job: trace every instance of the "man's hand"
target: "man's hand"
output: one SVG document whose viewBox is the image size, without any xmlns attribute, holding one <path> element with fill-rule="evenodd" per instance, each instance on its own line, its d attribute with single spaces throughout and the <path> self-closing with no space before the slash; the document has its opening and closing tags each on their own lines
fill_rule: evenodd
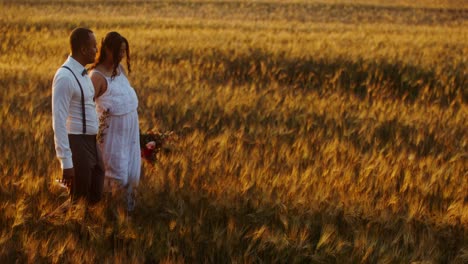
<svg viewBox="0 0 468 264">
<path fill-rule="evenodd" d="M 63 173 L 62 182 L 68 189 L 71 189 L 71 187 L 75 174 L 74 168 L 70 168 L 68 169 L 63 169 Z"/>
</svg>

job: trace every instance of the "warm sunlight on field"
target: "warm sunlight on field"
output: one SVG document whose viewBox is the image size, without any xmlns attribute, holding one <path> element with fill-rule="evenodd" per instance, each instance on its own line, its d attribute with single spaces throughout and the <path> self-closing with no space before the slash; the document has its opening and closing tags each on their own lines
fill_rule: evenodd
<svg viewBox="0 0 468 264">
<path fill-rule="evenodd" d="M 0 169 L 0 259 L 4 263 L 403 263 L 468 263 L 468 4 L 464 1 L 395 0 L 327 1 L 202 1 L 150 1 L 0 0 L 0 76 L 1 92 Z M 68 198 L 54 182 L 61 172 L 54 150 L 51 120 L 51 84 L 55 71 L 68 56 L 68 33 L 77 26 L 91 27 L 99 40 L 109 31 L 117 30 L 129 39 L 133 71 L 129 79 L 139 95 L 140 128 L 175 132 L 179 136 L 168 153 L 162 153 L 155 168 L 144 164 L 145 173 L 138 190 L 136 212 L 128 219 L 118 193 L 93 209 L 80 204 L 65 212 L 47 217 Z"/>
</svg>

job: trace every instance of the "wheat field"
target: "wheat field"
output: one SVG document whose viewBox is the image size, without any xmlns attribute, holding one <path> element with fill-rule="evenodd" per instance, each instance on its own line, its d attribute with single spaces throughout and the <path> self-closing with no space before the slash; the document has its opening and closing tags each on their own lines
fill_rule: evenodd
<svg viewBox="0 0 468 264">
<path fill-rule="evenodd" d="M 329 1 L 159 0 L 112 0 L 90 1 L 60 0 L 0 0 L 0 139 L 0 260 L 4 263 L 468 263 L 468 3 L 464 1 L 395 0 Z M 118 31 L 130 41 L 133 71 L 129 78 L 139 97 L 140 126 L 142 130 L 174 131 L 177 136 L 166 152 L 161 153 L 155 166 L 143 165 L 144 172 L 137 194 L 137 209 L 131 216 L 127 216 L 119 194 L 107 195 L 102 203 L 91 209 L 80 203 L 61 213 L 50 216 L 67 198 L 67 194 L 53 182 L 61 173 L 54 149 L 51 119 L 51 84 L 55 71 L 68 56 L 68 34 L 77 26 L 90 27 L 99 41 L 109 31 Z"/>
</svg>

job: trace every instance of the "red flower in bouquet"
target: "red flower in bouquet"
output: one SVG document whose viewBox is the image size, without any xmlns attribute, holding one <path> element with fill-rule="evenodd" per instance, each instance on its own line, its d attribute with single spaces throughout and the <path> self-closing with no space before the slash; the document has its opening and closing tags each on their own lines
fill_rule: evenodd
<svg viewBox="0 0 468 264">
<path fill-rule="evenodd" d="M 155 151 L 154 149 L 145 148 L 141 150 L 142 157 L 146 160 L 151 160 L 153 155 Z"/>
<path fill-rule="evenodd" d="M 156 132 L 150 131 L 146 133 L 140 133 L 140 141 L 141 157 L 145 160 L 151 164 L 154 164 L 157 160 L 157 155 L 161 150 L 165 148 L 167 143 L 173 139 L 175 135 L 172 131 L 164 132 Z"/>
</svg>

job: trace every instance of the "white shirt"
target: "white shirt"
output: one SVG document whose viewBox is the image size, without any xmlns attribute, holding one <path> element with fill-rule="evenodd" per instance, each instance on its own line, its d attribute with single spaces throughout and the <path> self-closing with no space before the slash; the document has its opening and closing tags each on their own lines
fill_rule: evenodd
<svg viewBox="0 0 468 264">
<path fill-rule="evenodd" d="M 83 134 L 83 119 L 82 114 L 81 91 L 79 85 L 71 72 L 68 69 L 60 67 L 57 71 L 54 77 L 52 88 L 52 116 L 54 135 L 55 147 L 57 156 L 61 162 L 62 169 L 73 168 L 72 155 L 69 144 L 68 134 Z M 96 135 L 98 130 L 98 122 L 94 100 L 94 88 L 89 75 L 82 76 L 82 73 L 85 68 L 80 63 L 70 56 L 63 65 L 69 67 L 77 77 L 83 89 L 86 119 L 86 135 Z"/>
</svg>

